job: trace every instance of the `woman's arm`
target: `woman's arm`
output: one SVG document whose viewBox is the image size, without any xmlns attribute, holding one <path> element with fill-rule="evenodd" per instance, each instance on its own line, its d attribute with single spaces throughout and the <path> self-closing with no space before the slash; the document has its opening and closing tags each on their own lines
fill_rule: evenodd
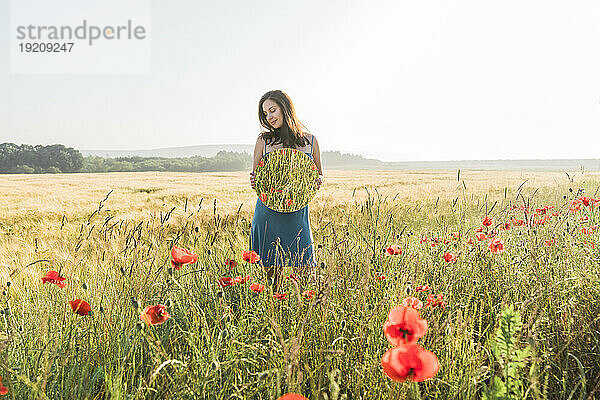
<svg viewBox="0 0 600 400">
<path fill-rule="evenodd" d="M 313 159 L 317 167 L 319 175 L 323 175 L 323 171 L 321 161 L 321 157 L 319 145 L 316 137 L 313 134 L 313 146 L 312 151 Z"/>
<path fill-rule="evenodd" d="M 250 183 L 252 188 L 254 189 L 255 187 L 255 171 L 258 164 L 262 157 L 262 153 L 264 148 L 264 141 L 263 139 L 260 135 L 257 139 L 254 150 L 252 171 L 250 174 Z"/>
<path fill-rule="evenodd" d="M 253 165 L 252 172 L 254 173 L 259 162 L 262 157 L 262 155 L 264 147 L 264 141 L 263 139 L 260 135 L 257 139 L 254 150 L 253 161 Z"/>
</svg>

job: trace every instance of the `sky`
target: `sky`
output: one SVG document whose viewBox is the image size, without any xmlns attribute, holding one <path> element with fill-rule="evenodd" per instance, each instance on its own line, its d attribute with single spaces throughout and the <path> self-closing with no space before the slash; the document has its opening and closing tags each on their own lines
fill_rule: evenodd
<svg viewBox="0 0 600 400">
<path fill-rule="evenodd" d="M 322 151 L 337 150 L 387 161 L 578 158 L 600 158 L 600 3 L 596 0 L 505 0 L 353 1 L 290 0 L 286 1 L 150 1 L 149 68 L 145 73 L 12 73 L 9 47 L 12 39 L 10 0 L 0 0 L 0 55 L 0 106 L 0 142 L 39 144 L 59 143 L 80 149 L 131 150 L 211 144 L 254 144 L 261 129 L 258 120 L 258 100 L 267 91 L 280 88 L 292 98 L 299 119 L 318 140 Z M 31 18 L 43 20 L 46 10 L 31 8 Z"/>
</svg>

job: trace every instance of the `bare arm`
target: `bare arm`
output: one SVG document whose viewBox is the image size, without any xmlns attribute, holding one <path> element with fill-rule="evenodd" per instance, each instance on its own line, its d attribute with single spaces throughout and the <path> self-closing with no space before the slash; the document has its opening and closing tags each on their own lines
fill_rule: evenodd
<svg viewBox="0 0 600 400">
<path fill-rule="evenodd" d="M 254 150 L 253 163 L 252 173 L 254 173 L 259 162 L 262 157 L 263 153 L 264 145 L 264 141 L 262 137 L 258 137 L 255 146 Z"/>
<path fill-rule="evenodd" d="M 252 171 L 250 174 L 250 183 L 252 188 L 254 189 L 255 187 L 255 171 L 258 164 L 262 157 L 263 150 L 264 146 L 264 142 L 263 138 L 259 136 L 257 139 L 254 150 Z"/>
<path fill-rule="evenodd" d="M 315 136 L 313 134 L 313 145 L 312 152 L 313 158 L 318 170 L 319 175 L 323 175 L 323 171 L 321 161 L 321 157 L 319 145 L 317 140 Z"/>
</svg>

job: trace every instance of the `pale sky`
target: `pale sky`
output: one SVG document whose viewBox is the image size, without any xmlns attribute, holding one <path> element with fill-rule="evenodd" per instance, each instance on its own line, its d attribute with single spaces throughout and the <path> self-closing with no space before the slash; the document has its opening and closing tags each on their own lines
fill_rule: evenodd
<svg viewBox="0 0 600 400">
<path fill-rule="evenodd" d="M 253 144 L 260 130 L 257 113 L 258 101 L 267 90 L 281 89 L 292 98 L 299 118 L 318 139 L 322 149 L 364 154 L 384 161 L 545 158 L 600 158 L 600 0 L 531 0 L 325 1 L 307 0 L 271 1 L 151 1 L 151 58 L 149 74 L 12 74 L 9 57 L 10 29 L 10 0 L 0 0 L 0 55 L 0 108 L 0 142 L 39 144 L 60 143 L 80 149 L 132 150 L 207 144 Z"/>
</svg>

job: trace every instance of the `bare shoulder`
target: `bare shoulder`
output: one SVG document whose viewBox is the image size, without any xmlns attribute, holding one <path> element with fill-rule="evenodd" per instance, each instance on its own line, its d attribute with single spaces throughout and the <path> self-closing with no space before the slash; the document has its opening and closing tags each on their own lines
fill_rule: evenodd
<svg viewBox="0 0 600 400">
<path fill-rule="evenodd" d="M 264 141 L 264 136 L 265 132 L 262 132 L 258 134 L 256 142 L 257 142 L 257 144 L 265 142 Z"/>
<path fill-rule="evenodd" d="M 315 134 L 314 136 L 312 133 L 304 132 L 305 136 L 308 140 L 312 142 L 314 140 L 316 140 Z"/>
</svg>

